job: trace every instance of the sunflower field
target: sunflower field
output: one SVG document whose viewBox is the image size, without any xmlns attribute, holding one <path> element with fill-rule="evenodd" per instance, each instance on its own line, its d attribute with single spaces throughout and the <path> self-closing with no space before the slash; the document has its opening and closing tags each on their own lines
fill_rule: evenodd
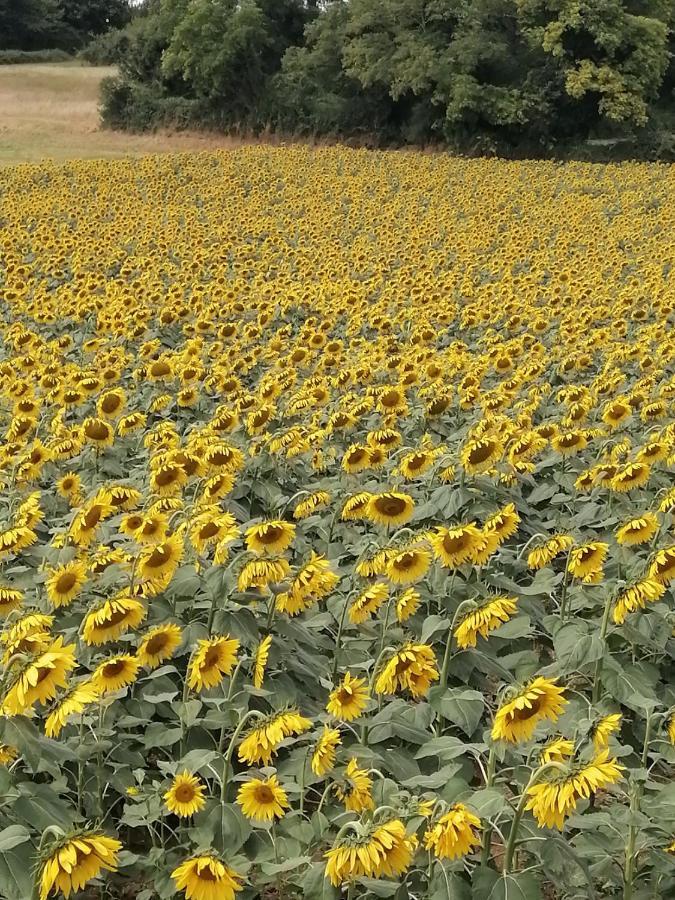
<svg viewBox="0 0 675 900">
<path fill-rule="evenodd" d="M 373 900 L 655 900 L 675 897 L 675 711 L 673 592 L 675 581 L 675 250 L 675 175 L 669 167 L 462 160 L 431 154 L 251 147 L 236 151 L 0 169 L 1 426 L 0 467 L 0 897 L 4 900 L 67 898 L 227 900 Z"/>
</svg>

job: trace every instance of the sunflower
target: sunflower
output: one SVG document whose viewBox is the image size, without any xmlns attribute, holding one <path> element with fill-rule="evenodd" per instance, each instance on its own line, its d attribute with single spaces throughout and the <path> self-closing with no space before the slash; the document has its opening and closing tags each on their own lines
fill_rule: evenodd
<svg viewBox="0 0 675 900">
<path fill-rule="evenodd" d="M 22 604 L 24 600 L 24 593 L 20 590 L 4 586 L 0 586 L 0 618 L 5 618 L 14 610 L 19 608 Z"/>
<path fill-rule="evenodd" d="M 425 644 L 416 644 L 408 641 L 389 660 L 377 677 L 375 684 L 375 689 L 378 694 L 394 694 L 398 690 L 409 690 L 413 697 L 421 697 L 426 695 L 432 682 L 439 679 L 439 675 L 436 665 L 436 657 L 431 647 Z"/>
<path fill-rule="evenodd" d="M 629 614 L 645 607 L 647 603 L 656 602 L 665 594 L 666 586 L 663 582 L 657 580 L 652 574 L 624 589 L 617 598 L 613 612 L 613 621 L 617 624 L 622 624 Z"/>
<path fill-rule="evenodd" d="M 52 894 L 62 893 L 67 898 L 73 893 L 78 893 L 86 883 L 97 876 L 104 870 L 113 872 L 117 870 L 117 856 L 122 848 L 121 842 L 96 831 L 91 832 L 81 831 L 64 838 L 51 846 L 48 853 L 42 860 L 40 870 L 40 887 L 39 900 L 46 900 Z"/>
<path fill-rule="evenodd" d="M 388 526 L 395 526 L 404 524 L 412 518 L 414 507 L 414 503 L 411 497 L 407 494 L 395 492 L 386 492 L 381 494 L 372 495 L 368 501 L 366 508 L 366 517 L 376 524 Z"/>
<path fill-rule="evenodd" d="M 667 585 L 675 579 L 675 545 L 670 546 L 659 550 L 655 553 L 649 568 L 648 578 L 658 581 L 663 585 Z"/>
<path fill-rule="evenodd" d="M 44 704 L 55 698 L 59 687 L 66 687 L 68 674 L 76 667 L 75 644 L 63 646 L 63 639 L 60 635 L 45 648 L 40 650 L 17 671 L 12 670 L 8 689 L 2 704 L 2 713 L 7 716 L 22 715 L 37 703 Z"/>
<path fill-rule="evenodd" d="M 0 765 L 6 766 L 9 765 L 18 758 L 19 754 L 18 749 L 8 744 L 0 743 Z"/>
<path fill-rule="evenodd" d="M 341 465 L 343 470 L 348 473 L 353 474 L 363 471 L 371 466 L 371 450 L 368 446 L 357 444 L 352 444 L 344 454 Z"/>
<path fill-rule="evenodd" d="M 329 504 L 331 500 L 331 496 L 329 492 L 325 491 L 318 491 L 306 497 L 295 506 L 293 513 L 293 519 L 300 520 L 306 518 Z"/>
<path fill-rule="evenodd" d="M 544 764 L 552 762 L 564 762 L 574 754 L 574 742 L 570 740 L 560 737 L 554 737 L 548 741 L 542 748 L 539 755 L 540 764 Z"/>
<path fill-rule="evenodd" d="M 21 526 L 8 529 L 0 533 L 0 559 L 16 554 L 35 543 L 38 539 L 37 534 L 30 528 L 26 526 Z"/>
<path fill-rule="evenodd" d="M 632 415 L 632 408 L 628 402 L 620 399 L 615 399 L 606 405 L 603 411 L 602 416 L 603 421 L 612 429 L 619 427 L 624 422 Z"/>
<path fill-rule="evenodd" d="M 167 458 L 164 461 L 153 466 L 150 477 L 150 486 L 153 493 L 160 497 L 174 497 L 180 494 L 183 488 L 188 482 L 188 476 L 183 467 L 176 461 Z"/>
<path fill-rule="evenodd" d="M 500 544 L 517 532 L 520 518 L 513 503 L 509 503 L 501 509 L 496 512 L 486 520 L 483 526 L 483 532 L 487 534 L 493 534 L 497 537 Z"/>
<path fill-rule="evenodd" d="M 456 859 L 466 855 L 481 844 L 478 830 L 481 826 L 480 819 L 468 810 L 464 804 L 456 803 L 427 830 L 424 836 L 424 845 L 427 850 L 432 850 L 437 859 Z"/>
<path fill-rule="evenodd" d="M 189 534 L 192 545 L 199 554 L 205 555 L 209 547 L 216 544 L 220 547 L 222 553 L 225 547 L 237 539 L 239 535 L 239 529 L 233 516 L 228 512 L 221 512 L 216 508 L 211 507 L 199 514 L 192 522 Z"/>
<path fill-rule="evenodd" d="M 433 465 L 436 455 L 433 451 L 421 449 L 407 454 L 402 458 L 399 467 L 401 473 L 406 480 L 412 480 L 424 474 Z"/>
<path fill-rule="evenodd" d="M 311 728 L 312 722 L 303 716 L 295 709 L 290 709 L 285 711 L 268 716 L 262 720 L 249 732 L 240 745 L 238 753 L 239 760 L 250 765 L 261 763 L 268 765 L 279 746 L 286 738 L 304 733 Z"/>
<path fill-rule="evenodd" d="M 528 568 L 534 570 L 538 570 L 547 566 L 552 562 L 554 558 L 572 547 L 574 542 L 572 536 L 565 534 L 556 534 L 537 545 L 529 552 L 527 560 Z"/>
<path fill-rule="evenodd" d="M 114 509 L 106 493 L 101 493 L 82 507 L 75 515 L 70 530 L 70 536 L 74 543 L 81 547 L 88 547 L 94 538 L 98 526 L 108 517 L 114 513 Z"/>
<path fill-rule="evenodd" d="M 489 633 L 497 629 L 514 615 L 516 611 L 517 598 L 512 598 L 497 596 L 486 600 L 464 616 L 458 624 L 454 632 L 454 636 L 458 646 L 463 649 L 476 646 L 477 636 L 487 639 Z"/>
<path fill-rule="evenodd" d="M 331 570 L 329 562 L 322 556 L 312 553 L 310 560 L 298 571 L 288 591 L 277 595 L 276 606 L 278 610 L 293 616 L 308 608 L 331 593 L 339 581 L 339 577 Z"/>
<path fill-rule="evenodd" d="M 169 521 L 166 515 L 162 513 L 150 514 L 152 515 L 127 516 L 122 524 L 128 529 L 130 526 L 135 525 L 132 532 L 133 538 L 140 544 L 157 544 L 161 543 L 165 540 L 169 527 Z"/>
<path fill-rule="evenodd" d="M 247 549 L 261 555 L 267 553 L 274 555 L 282 554 L 291 544 L 295 536 L 296 526 L 282 520 L 270 520 L 249 527 L 246 532 L 246 543 Z"/>
<path fill-rule="evenodd" d="M 372 617 L 386 600 L 389 594 L 389 588 L 386 583 L 381 582 L 373 585 L 365 591 L 360 594 L 351 604 L 349 608 L 349 618 L 352 623 L 356 624 L 360 624 L 366 621 Z"/>
<path fill-rule="evenodd" d="M 642 544 L 650 541 L 659 528 L 659 521 L 653 513 L 647 512 L 639 516 L 623 523 L 616 531 L 616 539 L 619 544 L 630 545 Z"/>
<path fill-rule="evenodd" d="M 204 795 L 205 787 L 202 781 L 197 777 L 185 770 L 175 776 L 170 787 L 163 797 L 167 807 L 170 812 L 182 818 L 192 816 L 203 808 L 207 802 Z"/>
<path fill-rule="evenodd" d="M 119 654 L 100 663 L 92 675 L 92 682 L 96 689 L 102 694 L 112 693 L 133 683 L 136 679 L 140 666 L 138 659 L 130 654 Z"/>
<path fill-rule="evenodd" d="M 221 636 L 217 635 L 209 638 L 200 640 L 192 654 L 188 674 L 188 684 L 191 689 L 200 691 L 214 687 L 221 682 L 226 675 L 230 675 L 237 661 L 237 653 L 240 645 L 239 640 L 228 635 Z"/>
<path fill-rule="evenodd" d="M 171 872 L 171 877 L 176 884 L 178 890 L 184 891 L 186 900 L 234 900 L 235 893 L 242 891 L 242 876 L 214 855 L 210 854 L 202 854 L 185 861 Z"/>
<path fill-rule="evenodd" d="M 279 584 L 287 579 L 291 572 L 290 566 L 287 560 L 281 557 L 275 559 L 263 557 L 251 560 L 242 567 L 237 580 L 237 587 L 240 592 L 244 592 L 252 588 L 263 588 L 273 584 Z"/>
<path fill-rule="evenodd" d="M 51 570 L 46 582 L 47 595 L 52 605 L 57 608 L 67 606 L 71 603 L 80 592 L 87 579 L 87 568 L 85 563 L 77 559 Z"/>
<path fill-rule="evenodd" d="M 100 695 L 99 689 L 92 679 L 81 682 L 73 687 L 59 702 L 46 719 L 45 726 L 45 734 L 49 737 L 54 738 L 58 736 L 67 723 L 69 717 L 83 712 L 86 706 L 97 701 Z"/>
<path fill-rule="evenodd" d="M 356 878 L 365 877 L 378 878 L 382 876 L 397 877 L 409 868 L 417 846 L 416 836 L 408 836 L 403 822 L 398 819 L 393 819 L 378 825 L 372 823 L 366 832 L 358 831 L 338 838 L 332 848 L 325 853 L 326 861 L 326 876 L 335 887 L 345 883 L 352 883 Z"/>
<path fill-rule="evenodd" d="M 108 422 L 101 418 L 90 417 L 84 420 L 81 433 L 85 440 L 97 448 L 101 448 L 112 445 L 114 440 L 114 429 Z"/>
<path fill-rule="evenodd" d="M 460 455 L 460 461 L 465 471 L 471 475 L 481 474 L 493 469 L 503 452 L 502 444 L 496 438 L 488 437 L 475 437 L 469 439 L 462 448 Z"/>
<path fill-rule="evenodd" d="M 343 778 L 334 785 L 334 791 L 337 797 L 344 805 L 346 810 L 358 813 L 368 810 L 374 809 L 374 801 L 372 795 L 372 778 L 367 770 L 359 769 L 357 758 L 351 758 L 346 766 Z"/>
<path fill-rule="evenodd" d="M 324 730 L 318 740 L 311 758 L 311 767 L 313 772 L 318 776 L 322 776 L 332 769 L 335 763 L 336 750 L 341 743 L 340 733 L 338 729 L 324 726 Z"/>
<path fill-rule="evenodd" d="M 279 784 L 275 774 L 266 779 L 252 779 L 244 783 L 238 792 L 236 802 L 241 806 L 243 814 L 248 818 L 264 822 L 270 822 L 277 818 L 281 820 L 289 806 L 286 792 Z"/>
<path fill-rule="evenodd" d="M 610 759 L 608 750 L 604 749 L 588 764 L 569 765 L 565 770 L 545 773 L 544 780 L 529 786 L 527 792 L 529 799 L 525 808 L 532 811 L 540 827 L 563 829 L 565 819 L 576 809 L 579 799 L 587 799 L 599 789 L 615 783 L 621 779 L 624 768 L 616 759 Z"/>
<path fill-rule="evenodd" d="M 101 645 L 115 640 L 130 629 L 136 628 L 142 622 L 146 615 L 146 610 L 141 602 L 129 596 L 120 596 L 106 600 L 85 615 L 82 627 L 82 635 L 85 643 L 92 645 Z"/>
<path fill-rule="evenodd" d="M 256 689 L 260 689 L 262 686 L 269 655 L 269 651 L 272 643 L 272 636 L 267 634 L 260 642 L 256 651 L 253 674 L 253 684 Z"/>
<path fill-rule="evenodd" d="M 182 557 L 184 549 L 183 542 L 179 535 L 173 534 L 158 544 L 149 545 L 141 550 L 137 558 L 137 570 L 143 580 L 164 584 L 168 584 Z"/>
<path fill-rule="evenodd" d="M 140 643 L 136 654 L 139 662 L 142 666 L 154 669 L 167 659 L 171 658 L 181 642 L 182 636 L 182 630 L 177 624 L 169 623 L 162 625 L 158 625 L 146 632 Z"/>
<path fill-rule="evenodd" d="M 551 439 L 551 445 L 555 451 L 559 453 L 563 457 L 572 455 L 585 449 L 588 443 L 588 439 L 582 432 L 576 431 L 569 431 L 554 435 Z"/>
<path fill-rule="evenodd" d="M 436 532 L 431 534 L 429 540 L 436 556 L 445 568 L 456 568 L 470 561 L 477 551 L 483 544 L 483 535 L 473 521 L 467 524 L 445 528 L 438 528 Z"/>
<path fill-rule="evenodd" d="M 610 483 L 611 489 L 617 492 L 621 492 L 625 493 L 635 488 L 643 487 L 649 480 L 651 471 L 649 464 L 642 462 L 628 463 L 615 474 Z"/>
<path fill-rule="evenodd" d="M 417 610 L 421 602 L 420 594 L 413 588 L 408 588 L 400 594 L 396 600 L 396 614 L 398 622 L 402 623 L 408 620 Z"/>
<path fill-rule="evenodd" d="M 495 716 L 491 735 L 493 740 L 503 740 L 514 743 L 530 740 L 538 724 L 545 719 L 556 722 L 567 700 L 563 697 L 564 689 L 558 686 L 557 682 L 540 676 L 536 678 L 524 687 L 512 693 L 500 705 Z"/>
<path fill-rule="evenodd" d="M 72 505 L 78 502 L 81 495 L 81 479 L 79 475 L 73 472 L 68 472 L 56 481 L 56 488 L 59 495 L 70 501 Z"/>
<path fill-rule="evenodd" d="M 594 583 L 601 577 L 604 563 L 609 547 L 606 543 L 595 541 L 574 548 L 569 555 L 568 570 L 572 576 L 580 579 L 587 583 Z"/>
<path fill-rule="evenodd" d="M 431 555 L 427 550 L 417 547 L 411 547 L 395 551 L 389 555 L 386 567 L 386 575 L 391 582 L 398 585 L 409 584 L 420 580 L 427 572 L 431 563 Z"/>
<path fill-rule="evenodd" d="M 363 491 L 352 496 L 344 503 L 340 517 L 342 521 L 357 521 L 366 517 L 368 505 L 373 496 L 371 493 Z"/>
<path fill-rule="evenodd" d="M 353 678 L 348 671 L 340 684 L 331 691 L 326 709 L 334 718 L 344 721 L 351 721 L 359 717 L 368 703 L 369 694 L 365 679 Z"/>
<path fill-rule="evenodd" d="M 593 743 L 596 750 L 600 750 L 608 746 L 609 738 L 612 734 L 618 730 L 621 724 L 622 716 L 620 713 L 606 715 L 594 724 L 593 731 Z"/>
</svg>

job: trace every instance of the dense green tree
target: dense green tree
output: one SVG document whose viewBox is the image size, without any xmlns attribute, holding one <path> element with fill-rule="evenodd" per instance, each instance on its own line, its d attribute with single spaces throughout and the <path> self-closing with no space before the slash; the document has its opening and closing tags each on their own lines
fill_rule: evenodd
<svg viewBox="0 0 675 900">
<path fill-rule="evenodd" d="M 64 28 L 62 18 L 62 10 L 57 0 L 0 0 L 0 49 L 36 50 L 60 46 L 63 40 Z"/>
<path fill-rule="evenodd" d="M 118 28 L 124 25 L 129 21 L 131 12 L 128 0 L 60 0 L 63 22 L 69 27 L 77 37 L 79 43 L 83 43 L 98 35 L 107 31 L 112 28 Z"/>
</svg>

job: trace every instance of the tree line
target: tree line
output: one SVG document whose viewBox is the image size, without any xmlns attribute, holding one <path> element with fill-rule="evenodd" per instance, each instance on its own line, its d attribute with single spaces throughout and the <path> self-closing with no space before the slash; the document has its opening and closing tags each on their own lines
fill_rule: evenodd
<svg viewBox="0 0 675 900">
<path fill-rule="evenodd" d="M 46 50 L 57 50 L 72 51 L 80 49 L 95 37 L 113 28 L 121 28 L 130 20 L 131 10 L 128 0 L 0 0 L 0 51 L 24 51 L 29 53 Z"/>
</svg>

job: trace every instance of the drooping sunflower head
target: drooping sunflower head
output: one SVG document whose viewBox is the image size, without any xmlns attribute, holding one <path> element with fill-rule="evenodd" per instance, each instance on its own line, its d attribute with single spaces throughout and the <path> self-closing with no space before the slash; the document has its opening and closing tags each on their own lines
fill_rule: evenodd
<svg viewBox="0 0 675 900">
<path fill-rule="evenodd" d="M 337 719 L 344 721 L 350 721 L 359 717 L 367 705 L 369 694 L 365 679 L 355 678 L 347 671 L 341 683 L 331 691 L 326 710 Z"/>
<path fill-rule="evenodd" d="M 49 847 L 41 860 L 39 896 L 41 900 L 46 900 L 53 894 L 61 893 L 66 897 L 81 890 L 87 882 L 99 875 L 104 870 L 114 872 L 117 868 L 117 858 L 122 846 L 121 842 L 100 832 L 92 831 L 80 831 L 65 837 Z"/>
<path fill-rule="evenodd" d="M 545 720 L 556 722 L 568 700 L 563 697 L 564 689 L 558 685 L 556 680 L 551 680 L 540 676 L 502 702 L 495 716 L 492 731 L 492 739 L 518 743 L 530 740 L 538 724 Z"/>
<path fill-rule="evenodd" d="M 291 544 L 295 536 L 296 526 L 291 523 L 281 520 L 270 520 L 249 527 L 246 532 L 246 544 L 248 549 L 259 554 L 277 555 L 285 551 Z"/>
<path fill-rule="evenodd" d="M 221 682 L 225 676 L 230 674 L 236 663 L 239 646 L 239 640 L 228 635 L 217 635 L 210 638 L 200 640 L 192 654 L 188 675 L 188 686 L 194 690 L 200 691 L 213 687 Z"/>
<path fill-rule="evenodd" d="M 242 877 L 238 872 L 227 865 L 214 854 L 210 853 L 196 856 L 186 860 L 172 871 L 171 877 L 176 884 L 178 890 L 183 891 L 187 900 L 233 900 L 235 893 L 242 891 Z"/>
</svg>

